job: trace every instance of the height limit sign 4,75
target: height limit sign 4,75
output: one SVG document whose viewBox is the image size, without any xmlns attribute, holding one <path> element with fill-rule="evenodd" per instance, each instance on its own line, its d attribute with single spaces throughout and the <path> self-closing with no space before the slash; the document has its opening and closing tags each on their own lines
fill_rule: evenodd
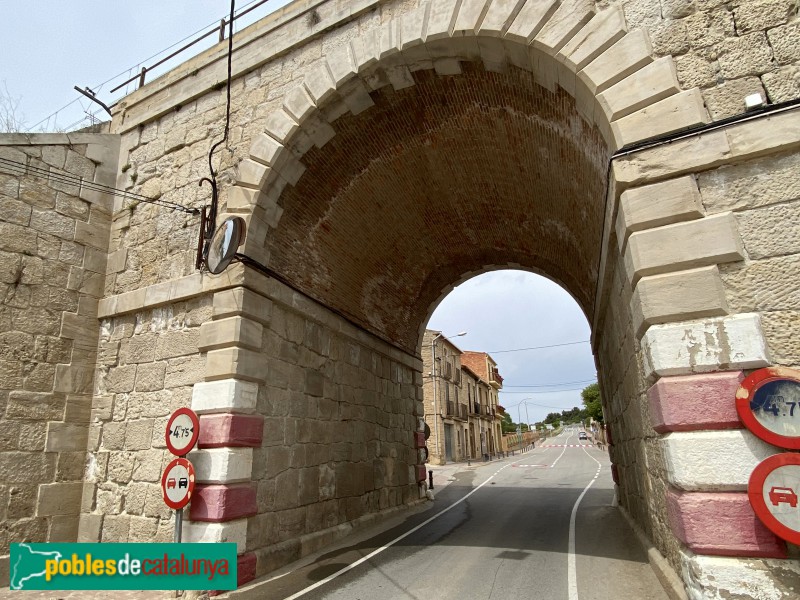
<svg viewBox="0 0 800 600">
<path fill-rule="evenodd" d="M 200 428 L 198 416 L 191 410 L 187 408 L 180 408 L 173 413 L 168 422 L 165 433 L 166 437 L 166 444 L 169 450 L 173 455 L 180 456 L 186 455 L 195 445 L 199 436 L 199 430 Z"/>
<path fill-rule="evenodd" d="M 779 447 L 800 451 L 800 371 L 781 367 L 758 369 L 743 380 L 736 394 L 736 408 L 742 422 L 752 433 L 767 442 Z"/>
</svg>

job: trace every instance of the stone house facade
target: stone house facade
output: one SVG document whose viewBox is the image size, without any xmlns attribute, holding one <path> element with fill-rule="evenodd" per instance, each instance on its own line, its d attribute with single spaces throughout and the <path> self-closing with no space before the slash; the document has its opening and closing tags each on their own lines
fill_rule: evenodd
<svg viewBox="0 0 800 600">
<path fill-rule="evenodd" d="M 494 457 L 500 452 L 500 433 L 497 386 L 499 377 L 495 363 L 487 354 L 462 350 L 438 331 L 426 329 L 422 342 L 424 418 L 431 432 L 427 445 L 430 463 L 437 464 Z M 492 365 L 494 378 L 489 378 L 487 365 Z M 475 370 L 464 363 L 466 356 Z M 485 373 L 483 378 L 477 371 Z"/>
</svg>

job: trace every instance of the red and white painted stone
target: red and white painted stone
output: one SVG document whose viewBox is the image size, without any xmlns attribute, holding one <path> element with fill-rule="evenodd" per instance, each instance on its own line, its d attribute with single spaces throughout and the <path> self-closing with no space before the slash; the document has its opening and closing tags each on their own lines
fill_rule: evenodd
<svg viewBox="0 0 800 600">
<path fill-rule="evenodd" d="M 735 404 L 735 393 L 744 377 L 741 371 L 723 372 L 662 378 L 647 391 L 653 427 L 658 432 L 730 429 L 742 428 Z"/>
<path fill-rule="evenodd" d="M 259 415 L 225 414 L 214 414 L 210 415 L 203 415 L 200 420 L 201 424 L 198 444 L 199 448 L 240 447 L 260 447 L 263 437 L 263 416 Z"/>
<path fill-rule="evenodd" d="M 771 558 L 785 558 L 787 554 L 785 543 L 766 528 L 756 516 L 750 504 L 746 493 L 683 492 L 672 487 L 667 494 L 667 511 L 672 529 L 678 539 L 694 552 L 708 555 Z"/>
<path fill-rule="evenodd" d="M 221 485 L 205 485 L 197 486 L 192 501 L 190 511 L 191 521 L 223 522 L 257 514 L 256 488 L 253 484 L 243 483 L 245 484 Z"/>
</svg>

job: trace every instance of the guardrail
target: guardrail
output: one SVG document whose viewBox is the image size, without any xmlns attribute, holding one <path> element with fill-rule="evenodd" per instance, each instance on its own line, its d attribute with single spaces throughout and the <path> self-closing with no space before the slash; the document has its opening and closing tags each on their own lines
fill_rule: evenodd
<svg viewBox="0 0 800 600">
<path fill-rule="evenodd" d="M 183 46 L 166 57 L 153 64 L 148 67 L 143 67 L 139 73 L 126 80 L 108 92 L 112 93 L 122 88 L 137 79 L 139 80 L 139 88 L 145 85 L 146 74 L 161 65 L 217 32 L 219 34 L 219 42 L 225 41 L 225 30 L 229 23 L 228 19 L 222 18 L 219 27 L 215 27 Z M 234 16 L 233 20 L 234 22 L 245 15 L 269 1 L 270 0 L 261 0 Z"/>
</svg>

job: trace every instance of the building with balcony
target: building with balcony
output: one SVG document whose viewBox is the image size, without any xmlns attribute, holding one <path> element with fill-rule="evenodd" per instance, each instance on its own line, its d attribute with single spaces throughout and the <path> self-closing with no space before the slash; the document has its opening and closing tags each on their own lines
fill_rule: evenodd
<svg viewBox="0 0 800 600">
<path fill-rule="evenodd" d="M 486 353 L 462 351 L 453 342 L 434 330 L 426 330 L 423 340 L 422 351 L 424 381 L 423 390 L 426 423 L 431 431 L 427 443 L 430 463 L 437 464 L 493 456 L 500 452 L 501 431 L 500 426 L 501 416 L 498 410 L 498 391 L 503 385 L 495 361 Z M 462 360 L 464 356 L 468 356 L 469 364 Z"/>
</svg>

